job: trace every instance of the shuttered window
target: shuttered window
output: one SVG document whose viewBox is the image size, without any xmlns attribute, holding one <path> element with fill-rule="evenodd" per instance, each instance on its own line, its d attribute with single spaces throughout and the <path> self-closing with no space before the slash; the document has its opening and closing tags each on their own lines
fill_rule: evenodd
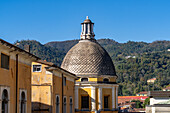
<svg viewBox="0 0 170 113">
<path fill-rule="evenodd" d="M 66 86 L 66 77 L 63 77 L 63 85 Z"/>
<path fill-rule="evenodd" d="M 41 72 L 41 65 L 33 65 L 33 72 Z"/>
<path fill-rule="evenodd" d="M 63 100 L 63 113 L 67 113 L 66 106 L 66 97 L 64 97 Z"/>
<path fill-rule="evenodd" d="M 73 109 L 73 101 L 71 96 L 70 98 L 70 113 L 72 113 Z"/>
<path fill-rule="evenodd" d="M 60 96 L 56 95 L 56 113 L 59 113 L 59 104 L 60 100 L 59 102 L 59 97 Z"/>
<path fill-rule="evenodd" d="M 1 68 L 9 69 L 9 56 L 2 53 L 1 54 Z"/>
<path fill-rule="evenodd" d="M 109 96 L 104 96 L 104 107 L 105 109 L 109 108 L 109 105 L 108 100 Z"/>
<path fill-rule="evenodd" d="M 89 109 L 89 96 L 81 96 L 81 108 L 84 109 Z"/>
</svg>

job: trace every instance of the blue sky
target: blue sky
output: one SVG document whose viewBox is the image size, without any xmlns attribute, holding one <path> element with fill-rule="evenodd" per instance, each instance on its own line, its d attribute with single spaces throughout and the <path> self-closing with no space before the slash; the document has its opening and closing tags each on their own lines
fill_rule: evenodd
<svg viewBox="0 0 170 113">
<path fill-rule="evenodd" d="M 133 41 L 138 41 L 151 42 L 157 40 L 170 40 L 170 0 L 0 0 L 0 38 L 1 38 L 11 43 L 15 42 L 17 40 L 21 40 L 26 39 L 35 40 L 39 41 L 44 44 L 50 41 L 62 41 L 66 40 L 79 39 L 80 37 L 81 28 L 80 23 L 83 22 L 87 15 L 95 24 L 95 31 L 96 39 L 105 38 L 109 38 L 122 43 L 130 40 Z"/>
</svg>

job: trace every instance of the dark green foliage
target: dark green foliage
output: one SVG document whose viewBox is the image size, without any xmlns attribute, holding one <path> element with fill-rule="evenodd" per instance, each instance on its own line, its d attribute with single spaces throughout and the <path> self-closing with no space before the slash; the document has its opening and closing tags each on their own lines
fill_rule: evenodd
<svg viewBox="0 0 170 113">
<path fill-rule="evenodd" d="M 18 41 L 14 44 L 23 49 L 24 49 L 24 45 L 30 45 L 30 52 L 35 55 L 39 57 L 43 60 L 47 60 L 46 61 L 55 63 L 59 66 L 61 64 L 64 57 L 66 53 L 58 50 L 57 48 L 53 48 L 45 45 L 43 45 L 40 43 L 34 40 L 20 40 L 22 41 Z"/>
<path fill-rule="evenodd" d="M 121 90 L 119 87 L 119 91 L 122 92 L 118 94 L 121 95 L 134 95 L 139 92 L 143 91 L 147 91 L 152 90 L 150 91 L 157 90 L 161 90 L 162 88 L 170 83 L 170 52 L 166 51 L 161 51 L 161 52 L 143 53 L 145 54 L 136 55 L 136 58 L 130 58 L 126 59 L 122 57 L 117 57 L 116 60 L 113 61 L 116 62 L 116 71 L 118 76 L 118 80 L 117 81 L 121 87 Z M 154 77 L 158 78 L 154 84 L 147 84 L 147 80 Z"/>
<path fill-rule="evenodd" d="M 146 105 L 150 105 L 150 98 L 146 98 L 142 106 L 143 106 L 144 109 L 146 106 Z"/>
<path fill-rule="evenodd" d="M 142 108 L 142 104 L 140 100 L 133 100 L 130 102 L 135 102 L 136 104 L 136 108 Z"/>
<path fill-rule="evenodd" d="M 135 94 L 142 91 L 155 90 L 160 90 L 164 87 L 170 83 L 170 52 L 167 51 L 167 49 L 170 49 L 170 41 L 156 41 L 151 43 L 141 42 L 128 41 L 127 43 L 119 43 L 113 40 L 109 39 L 101 39 L 96 41 L 101 44 L 104 47 L 111 57 L 114 63 L 118 77 L 117 81 L 119 84 L 119 95 L 125 95 L 123 96 L 133 95 L 137 95 Z M 25 44 L 29 44 L 31 48 L 31 53 L 32 53 L 37 56 L 44 60 L 47 60 L 48 62 L 52 62 L 60 66 L 65 55 L 71 47 L 78 43 L 78 40 L 74 40 L 59 42 L 50 42 L 44 45 L 36 41 L 32 40 L 23 40 L 21 41 L 17 41 L 15 44 L 21 48 L 23 49 Z M 158 78 L 154 84 L 147 84 L 147 80 L 154 77 Z M 129 58 L 126 57 L 129 56 Z"/>
</svg>

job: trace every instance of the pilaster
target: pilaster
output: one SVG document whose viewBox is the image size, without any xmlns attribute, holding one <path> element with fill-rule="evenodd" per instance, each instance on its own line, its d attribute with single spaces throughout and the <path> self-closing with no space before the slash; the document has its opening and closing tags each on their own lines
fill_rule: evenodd
<svg viewBox="0 0 170 113">
<path fill-rule="evenodd" d="M 91 110 L 94 111 L 96 110 L 96 91 L 95 93 L 96 89 L 97 88 L 93 87 L 91 89 Z"/>
<path fill-rule="evenodd" d="M 78 104 L 79 100 L 79 87 L 76 87 L 75 85 L 75 109 L 79 109 L 79 102 Z"/>
<path fill-rule="evenodd" d="M 98 91 L 100 92 L 98 92 L 99 98 L 99 110 L 102 110 L 102 105 L 103 107 L 102 102 L 102 88 L 100 87 Z"/>
<path fill-rule="evenodd" d="M 112 87 L 112 109 L 114 110 L 116 108 L 115 103 L 116 105 L 115 95 L 116 97 L 115 92 L 115 87 Z"/>
</svg>

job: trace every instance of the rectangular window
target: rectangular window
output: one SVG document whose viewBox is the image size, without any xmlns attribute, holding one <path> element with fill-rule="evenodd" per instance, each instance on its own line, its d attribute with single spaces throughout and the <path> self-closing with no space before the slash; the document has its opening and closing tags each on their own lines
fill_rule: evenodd
<svg viewBox="0 0 170 113">
<path fill-rule="evenodd" d="M 70 113 L 72 113 L 72 112 L 73 108 L 72 110 L 73 102 L 72 97 L 70 97 Z"/>
<path fill-rule="evenodd" d="M 56 95 L 56 113 L 59 113 L 59 104 L 60 100 L 58 95 Z"/>
<path fill-rule="evenodd" d="M 63 85 L 66 86 L 66 77 L 63 77 Z"/>
<path fill-rule="evenodd" d="M 41 65 L 33 65 L 33 72 L 41 72 Z"/>
<path fill-rule="evenodd" d="M 107 109 L 109 108 L 108 100 L 109 96 L 104 96 L 104 108 Z"/>
<path fill-rule="evenodd" d="M 9 56 L 2 53 L 1 54 L 1 68 L 9 69 Z"/>
<path fill-rule="evenodd" d="M 66 96 L 64 96 L 63 101 L 63 113 L 66 113 Z"/>
<path fill-rule="evenodd" d="M 84 109 L 89 109 L 89 96 L 81 96 L 81 108 Z"/>
</svg>

